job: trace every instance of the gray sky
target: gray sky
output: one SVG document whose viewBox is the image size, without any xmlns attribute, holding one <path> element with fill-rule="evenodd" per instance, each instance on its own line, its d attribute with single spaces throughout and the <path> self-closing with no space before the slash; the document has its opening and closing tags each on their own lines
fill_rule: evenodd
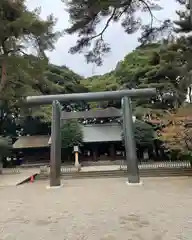
<svg viewBox="0 0 192 240">
<path fill-rule="evenodd" d="M 66 65 L 74 71 L 84 76 L 89 76 L 97 74 L 102 74 L 110 71 L 115 68 L 116 64 L 123 59 L 125 55 L 133 50 L 138 44 L 137 39 L 139 35 L 139 31 L 138 33 L 132 35 L 128 35 L 124 33 L 119 23 L 111 25 L 105 34 L 105 38 L 107 42 L 111 44 L 112 52 L 104 59 L 104 63 L 102 67 L 97 67 L 91 64 L 87 64 L 85 60 L 83 55 L 75 54 L 77 55 L 72 55 L 68 53 L 70 46 L 74 45 L 76 41 L 77 37 L 75 36 L 65 36 L 59 39 L 53 52 L 49 53 L 50 61 L 55 64 L 60 65 Z M 43 18 L 52 13 L 58 20 L 56 28 L 58 30 L 63 30 L 69 26 L 69 19 L 68 15 L 64 9 L 65 7 L 61 0 L 27 0 L 27 4 L 30 10 L 36 7 L 41 7 L 42 11 L 41 12 L 42 19 Z M 158 2 L 165 8 L 161 11 L 155 12 L 154 13 L 157 19 L 162 20 L 170 18 L 175 20 L 175 11 L 178 6 L 176 3 L 176 0 L 155 0 Z M 144 20 L 147 21 L 150 17 L 146 14 L 142 13 Z"/>
</svg>

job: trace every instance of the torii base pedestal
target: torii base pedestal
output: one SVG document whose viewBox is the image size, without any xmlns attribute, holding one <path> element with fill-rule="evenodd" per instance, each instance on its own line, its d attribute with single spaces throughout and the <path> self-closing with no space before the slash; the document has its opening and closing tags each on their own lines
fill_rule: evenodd
<svg viewBox="0 0 192 240">
<path fill-rule="evenodd" d="M 138 183 L 131 183 L 127 181 L 126 184 L 126 185 L 131 186 L 143 186 L 143 182 L 141 181 Z"/>
<path fill-rule="evenodd" d="M 63 187 L 63 185 L 58 185 L 60 186 L 46 186 L 46 189 L 49 189 L 47 190 L 52 189 L 59 189 Z"/>
</svg>

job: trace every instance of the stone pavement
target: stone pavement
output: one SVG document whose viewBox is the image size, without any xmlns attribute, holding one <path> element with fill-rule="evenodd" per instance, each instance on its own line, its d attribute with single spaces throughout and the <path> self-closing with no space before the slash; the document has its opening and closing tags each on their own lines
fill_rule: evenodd
<svg viewBox="0 0 192 240">
<path fill-rule="evenodd" d="M 31 168 L 27 169 L 18 169 L 18 172 L 16 169 L 16 171 L 12 169 L 3 169 L 3 174 L 0 174 L 0 187 L 7 186 L 15 186 L 26 179 L 34 174 L 39 173 L 39 168 Z"/>
<path fill-rule="evenodd" d="M 3 169 L 3 173 L 0 177 L 0 186 L 16 186 L 16 185 L 32 175 L 40 172 L 40 167 L 28 167 L 30 168 L 24 167 L 26 168 L 19 168 L 19 172 L 13 172 L 13 169 Z M 84 173 L 87 172 L 99 172 L 110 171 L 121 170 L 119 169 L 123 167 L 119 165 L 102 165 L 100 166 L 84 166 L 82 167 L 80 172 Z M 148 168 L 153 168 L 170 167 L 177 167 L 176 164 L 180 167 L 184 166 L 187 164 L 185 162 L 177 163 L 172 162 L 168 163 L 156 162 L 156 163 L 139 165 L 139 168 L 145 169 Z M 63 170 L 69 170 L 65 172 L 70 172 L 71 168 L 77 170 L 75 167 L 66 166 L 62 166 Z M 127 168 L 124 164 L 123 169 Z M 48 166 L 48 171 L 50 171 L 50 169 Z"/>
<path fill-rule="evenodd" d="M 100 171 L 104 171 L 119 170 L 120 168 L 120 166 L 116 165 L 109 165 L 107 166 L 86 166 L 81 168 L 81 172 L 85 172 Z"/>
<path fill-rule="evenodd" d="M 67 180 L 63 181 L 64 186 L 59 189 L 46 189 L 48 181 L 36 181 L 32 184 L 26 184 L 15 187 L 0 187 L 1 200 L 0 209 L 0 240 L 51 240 L 55 239 L 60 240 L 191 240 L 192 234 L 192 178 L 181 178 L 151 178 L 143 179 L 144 185 L 135 187 L 125 185 L 125 178 L 111 179 L 93 179 Z"/>
</svg>

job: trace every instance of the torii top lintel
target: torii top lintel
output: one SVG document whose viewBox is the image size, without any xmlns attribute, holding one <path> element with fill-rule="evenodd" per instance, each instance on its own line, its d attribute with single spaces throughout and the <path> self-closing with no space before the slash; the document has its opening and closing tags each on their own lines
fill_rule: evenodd
<svg viewBox="0 0 192 240">
<path fill-rule="evenodd" d="M 148 97 L 153 96 L 157 93 L 155 88 L 145 88 L 141 89 L 127 89 L 116 91 L 93 92 L 85 93 L 62 94 L 54 95 L 49 95 L 33 96 L 29 96 L 25 99 L 28 104 L 37 105 L 45 105 L 52 104 L 52 102 L 57 100 L 61 103 L 70 102 L 74 102 L 83 101 L 92 102 L 110 100 L 117 100 L 122 98 L 125 96 L 133 98 L 138 97 Z"/>
</svg>

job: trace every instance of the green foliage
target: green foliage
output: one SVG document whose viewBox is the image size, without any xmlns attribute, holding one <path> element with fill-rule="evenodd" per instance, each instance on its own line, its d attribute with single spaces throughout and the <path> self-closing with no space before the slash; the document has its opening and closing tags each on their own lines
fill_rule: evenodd
<svg viewBox="0 0 192 240">
<path fill-rule="evenodd" d="M 142 121 L 138 120 L 136 120 L 134 124 L 134 132 L 135 136 L 136 144 L 140 146 L 148 146 L 152 145 L 155 138 L 155 132 L 152 126 Z"/>
<path fill-rule="evenodd" d="M 146 88 L 151 87 L 157 89 L 157 94 L 155 97 L 142 99 L 137 99 L 132 102 L 136 112 L 138 112 L 137 108 L 139 108 L 140 113 L 142 112 L 143 116 L 155 114 L 158 116 L 162 116 L 166 110 L 171 111 L 177 109 L 182 104 L 186 97 L 187 91 L 191 84 L 191 78 L 189 76 L 189 70 L 187 69 L 186 62 L 189 57 L 186 56 L 189 51 L 186 44 L 188 44 L 181 39 L 170 42 L 148 44 L 138 48 L 124 57 L 124 60 L 118 63 L 115 70 L 110 73 L 100 76 L 93 77 L 82 81 L 87 88 L 99 91 L 116 90 L 126 88 Z"/>
<path fill-rule="evenodd" d="M 40 18 L 40 12 L 38 8 L 33 11 L 29 11 L 26 6 L 24 0 L 11 1 L 9 0 L 2 0 L 0 4 L 0 46 L 1 50 L 0 55 L 0 64 L 2 72 L 1 76 L 0 89 L 1 93 L 8 84 L 8 80 L 11 81 L 12 79 L 16 80 L 20 81 L 23 77 L 23 75 L 30 75 L 30 78 L 37 82 L 40 78 L 41 71 L 42 65 L 42 60 L 47 61 L 45 51 L 54 49 L 54 44 L 57 40 L 60 34 L 60 33 L 53 31 L 56 21 L 52 15 L 48 16 L 46 21 Z M 35 63 L 36 66 L 34 66 L 34 57 L 28 54 L 29 47 L 34 51 L 36 56 Z M 38 59 L 41 62 L 37 62 Z M 15 79 L 15 75 L 18 77 Z"/>
<path fill-rule="evenodd" d="M 109 91 L 113 91 L 118 90 L 120 86 L 117 78 L 115 77 L 113 72 L 111 72 L 106 74 L 98 76 L 95 76 L 81 80 L 81 82 L 88 90 L 92 92 Z M 101 107 L 105 107 L 108 103 L 108 102 L 101 103 L 97 102 L 93 102 L 91 103 L 90 104 L 91 108 L 95 108 L 99 106 Z"/>
<path fill-rule="evenodd" d="M 185 78 L 184 72 L 183 65 L 185 58 L 181 52 L 179 51 L 182 47 L 182 45 L 176 42 L 175 43 L 165 44 L 151 44 L 141 48 L 139 48 L 132 53 L 127 55 L 124 60 L 122 64 L 120 64 L 116 72 L 116 76 L 120 78 L 123 85 L 129 88 L 136 87 L 134 88 L 155 87 L 157 90 L 158 94 L 155 98 L 138 101 L 137 104 L 138 105 L 144 104 L 146 108 L 164 109 L 177 108 L 184 100 L 187 92 L 187 88 L 189 85 Z"/>
<path fill-rule="evenodd" d="M 87 90 L 81 83 L 81 79 L 82 81 L 83 77 L 77 74 L 65 66 L 58 66 L 51 64 L 50 64 L 44 74 L 45 74 L 45 78 L 49 81 L 49 84 L 52 84 L 48 90 L 49 90 L 49 94 L 63 93 L 86 92 L 87 92 Z M 52 87 L 54 86 L 55 88 Z"/>
<path fill-rule="evenodd" d="M 11 140 L 9 138 L 1 137 L 0 135 L 0 161 L 2 161 L 2 158 L 7 157 L 11 149 L 12 145 Z"/>
<path fill-rule="evenodd" d="M 142 121 L 138 120 L 136 120 L 134 124 L 134 133 L 135 139 L 137 146 L 144 147 L 148 147 L 152 145 L 155 138 L 155 132 L 152 126 Z M 124 142 L 124 137 L 122 132 L 122 138 Z"/>
<path fill-rule="evenodd" d="M 111 72 L 103 75 L 95 76 L 85 79 L 84 79 L 80 82 L 91 91 L 93 92 L 102 91 L 113 91 L 118 90 L 119 86 L 118 79 L 114 77 L 114 72 Z"/>
<path fill-rule="evenodd" d="M 118 63 L 115 70 L 106 74 L 85 79 L 64 66 L 57 66 L 50 64 L 45 54 L 45 50 L 52 50 L 60 34 L 53 29 L 56 22 L 53 16 L 48 16 L 47 20 L 41 20 L 39 8 L 31 12 L 26 8 L 24 0 L 1 0 L 0 5 L 0 66 L 1 70 L 0 95 L 0 134 L 13 136 L 30 133 L 45 133 L 50 131 L 51 111 L 51 106 L 37 107 L 30 109 L 25 109 L 23 100 L 28 95 L 58 94 L 117 90 L 125 88 L 135 88 L 156 87 L 157 95 L 151 98 L 133 100 L 134 114 L 140 119 L 149 119 L 155 117 L 161 118 L 165 113 L 175 111 L 183 104 L 188 88 L 191 88 L 192 74 L 191 70 L 192 66 L 191 56 L 192 50 L 192 37 L 169 38 L 160 42 L 154 42 L 158 37 L 158 33 L 170 28 L 170 21 L 165 21 L 160 28 L 152 28 L 147 25 L 142 27 L 144 31 L 140 40 L 143 44 Z M 71 48 L 71 53 L 81 53 L 85 48 L 89 48 L 85 55 L 88 62 L 94 62 L 98 65 L 102 64 L 103 54 L 107 53 L 110 49 L 109 45 L 103 41 L 103 34 L 111 22 L 120 21 L 126 33 L 130 34 L 139 29 L 142 25 L 137 16 L 137 11 L 154 9 L 158 8 L 154 0 L 146 1 L 119 1 L 97 0 L 93 1 L 89 0 L 83 2 L 73 0 L 66 1 L 72 25 L 67 31 L 69 34 L 78 33 L 77 45 Z M 69 148 L 82 143 L 83 136 L 80 127 L 76 121 L 65 122 L 61 129 L 63 148 Z M 143 146 L 150 145 L 154 138 L 154 131 L 152 127 L 141 121 L 137 120 L 135 124 L 135 135 L 137 144 Z M 184 13 L 177 12 L 180 19 L 175 23 L 178 27 L 176 32 L 188 32 L 192 29 L 185 8 Z M 85 108 L 86 103 L 78 103 L 74 105 L 68 103 L 62 107 L 68 110 Z M 100 33 L 96 33 L 97 25 L 106 17 L 106 24 Z M 116 102 L 108 102 L 101 106 L 116 105 Z M 29 45 L 35 54 L 27 54 Z M 92 108 L 99 104 L 92 103 Z"/>
<path fill-rule="evenodd" d="M 48 66 L 48 60 L 45 54 L 45 51 L 54 49 L 54 45 L 61 33 L 53 31 L 56 21 L 52 15 L 48 16 L 46 20 L 42 20 L 40 16 L 40 9 L 36 9 L 33 11 L 29 11 L 25 4 L 25 0 L 18 0 L 14 1 L 10 0 L 2 0 L 0 3 L 0 23 L 0 68 L 1 72 L 0 89 L 0 133 L 5 134 L 15 135 L 17 130 L 18 121 L 22 114 L 21 109 L 23 106 L 23 99 L 28 95 L 39 95 L 48 92 L 52 89 L 57 87 L 56 84 L 51 83 L 45 76 L 45 72 Z M 31 50 L 35 55 L 28 54 Z M 12 127 L 14 128 L 15 133 L 13 133 Z M 41 108 L 41 113 L 43 112 Z"/>
<path fill-rule="evenodd" d="M 40 60 L 35 58 L 35 57 L 31 56 L 31 60 L 33 58 L 33 64 L 35 68 L 39 67 L 41 74 L 41 79 L 37 81 L 31 77 L 31 74 L 29 74 L 24 71 L 25 69 L 18 68 L 16 72 L 14 72 L 15 79 L 14 81 L 10 80 L 10 84 L 6 87 L 5 95 L 1 102 L 0 108 L 1 112 L 0 119 L 0 133 L 7 135 L 16 136 L 20 131 L 20 134 L 35 134 L 34 129 L 30 127 L 32 123 L 35 127 L 37 123 L 40 124 L 42 131 L 42 134 L 47 134 L 44 130 L 48 128 L 42 128 L 41 124 L 44 123 L 44 125 L 50 124 L 51 120 L 51 115 L 52 109 L 51 105 L 38 107 L 33 107 L 30 109 L 24 105 L 23 98 L 29 95 L 57 94 L 72 93 L 83 92 L 87 92 L 88 90 L 81 82 L 82 77 L 72 71 L 63 65 L 62 67 L 46 63 L 42 59 L 42 65 L 40 65 Z M 22 127 L 25 129 L 21 131 Z M 37 131 L 40 135 L 41 132 Z"/>
<path fill-rule="evenodd" d="M 68 120 L 63 123 L 61 127 L 61 134 L 62 148 L 65 149 L 69 149 L 74 147 L 72 146 L 81 146 L 83 141 L 83 133 L 81 127 L 78 122 L 79 121 L 73 120 Z"/>
<path fill-rule="evenodd" d="M 0 29 L 0 43 L 4 54 L 13 54 L 13 56 L 17 55 L 18 53 L 22 53 L 28 46 L 32 47 L 37 50 L 37 53 L 43 57 L 45 56 L 44 53 L 45 50 L 51 50 L 54 48 L 54 44 L 58 37 L 58 33 L 54 32 L 53 28 L 55 24 L 55 18 L 51 15 L 47 17 L 47 20 L 42 20 L 40 17 L 40 9 L 36 9 L 33 11 L 28 10 L 25 4 L 25 0 L 18 0 L 14 1 L 10 0 L 2 0 L 0 3 L 0 8 L 1 12 L 0 17 L 1 24 Z"/>
<path fill-rule="evenodd" d="M 45 54 L 45 50 L 54 50 L 54 45 L 61 33 L 53 31 L 56 21 L 52 15 L 48 16 L 46 20 L 42 20 L 40 16 L 40 9 L 36 9 L 33 11 L 28 10 L 25 0 L 9 1 L 11 0 L 2 0 L 0 3 L 0 49 L 0 68 L 1 72 L 0 91 L 0 134 L 15 136 L 24 133 L 31 133 L 30 124 L 26 124 L 34 120 L 35 124 L 45 122 L 46 126 L 48 121 L 50 124 L 51 114 L 51 106 L 36 107 L 31 109 L 27 109 L 24 104 L 25 97 L 29 95 L 55 94 L 64 93 L 85 92 L 88 90 L 81 84 L 80 80 L 83 78 L 63 65 L 61 67 L 50 64 Z M 34 55 L 27 53 L 32 51 Z M 23 124 L 25 125 L 25 129 L 23 131 Z"/>
<path fill-rule="evenodd" d="M 190 10 L 190 4 L 185 0 L 178 0 L 179 3 L 185 7 L 182 10 L 176 11 L 176 13 L 179 18 L 179 20 L 174 21 L 174 22 L 176 26 L 175 31 L 177 33 L 187 33 L 191 31 L 192 29 L 191 21 L 189 12 Z"/>
<path fill-rule="evenodd" d="M 81 82 L 82 77 L 69 69 L 67 67 L 63 66 L 62 67 L 51 64 L 49 64 L 44 74 L 44 80 L 46 84 L 39 85 L 39 94 L 37 95 L 46 94 L 61 94 L 74 93 L 87 92 L 88 90 Z M 32 116 L 35 117 L 39 117 L 43 121 L 48 122 L 46 121 L 50 122 L 51 118 L 51 106 L 46 106 L 42 107 L 32 108 Z"/>
</svg>

